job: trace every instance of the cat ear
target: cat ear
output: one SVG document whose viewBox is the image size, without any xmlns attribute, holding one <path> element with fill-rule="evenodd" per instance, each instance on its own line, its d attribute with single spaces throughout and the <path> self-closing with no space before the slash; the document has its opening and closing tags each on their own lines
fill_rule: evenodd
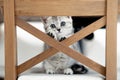
<svg viewBox="0 0 120 80">
<path fill-rule="evenodd" d="M 66 16 L 70 19 L 71 19 L 71 16 Z"/>
<path fill-rule="evenodd" d="M 53 20 L 56 20 L 56 22 L 58 18 L 57 17 L 57 16 L 51 16 Z"/>
<path fill-rule="evenodd" d="M 67 16 L 70 21 L 72 22 L 73 21 L 71 16 Z"/>
<path fill-rule="evenodd" d="M 42 16 L 41 19 L 41 21 L 45 24 L 49 16 Z"/>
</svg>

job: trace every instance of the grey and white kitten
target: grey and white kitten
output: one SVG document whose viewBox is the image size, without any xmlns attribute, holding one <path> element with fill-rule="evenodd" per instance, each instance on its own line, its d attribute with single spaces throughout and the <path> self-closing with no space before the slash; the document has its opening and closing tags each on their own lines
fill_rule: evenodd
<svg viewBox="0 0 120 80">
<path fill-rule="evenodd" d="M 56 40 L 61 41 L 69 37 L 74 34 L 74 30 L 71 17 L 69 16 L 49 16 L 51 17 L 46 17 L 42 18 L 44 24 L 45 32 L 50 36 Z M 82 65 L 79 66 L 79 70 L 77 66 L 76 68 L 76 64 L 78 65 L 76 60 L 73 59 L 62 52 L 57 52 L 56 54 L 50 57 L 44 61 L 44 65 L 43 63 L 46 73 L 51 74 L 57 73 L 72 74 L 76 72 L 73 72 L 77 69 L 81 72 L 82 69 L 81 68 Z M 70 46 L 69 47 L 79 52 L 81 52 L 80 48 L 78 44 L 79 43 L 75 43 Z M 49 49 L 47 48 L 51 47 L 46 44 L 45 45 L 45 49 Z"/>
</svg>

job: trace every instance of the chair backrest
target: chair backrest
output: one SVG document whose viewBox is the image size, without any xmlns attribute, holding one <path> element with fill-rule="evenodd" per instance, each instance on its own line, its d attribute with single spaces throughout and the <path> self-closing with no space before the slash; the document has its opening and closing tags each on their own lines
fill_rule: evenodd
<svg viewBox="0 0 120 80">
<path fill-rule="evenodd" d="M 59 51 L 61 51 L 80 62 L 91 68 L 104 76 L 105 76 L 106 80 L 116 80 L 116 30 L 117 18 L 118 8 L 117 10 L 118 5 L 118 1 L 116 0 L 68 0 L 4 0 L 4 12 L 5 32 L 5 80 L 16 80 L 18 75 L 24 71 L 40 62 Z M 41 31 L 38 30 L 23 20 L 19 19 L 18 16 L 59 16 L 65 15 L 68 16 L 104 16 L 88 26 L 75 34 L 61 42 L 59 42 L 53 39 L 45 34 Z M 100 28 L 105 25 L 106 25 L 106 66 L 103 66 L 71 49 L 68 46 L 75 42 L 79 40 L 96 30 Z M 23 29 L 30 33 L 36 37 L 42 40 L 51 46 L 53 47 L 49 49 L 34 57 L 20 65 L 17 65 L 17 53 L 16 30 L 16 25 L 17 25 Z"/>
<path fill-rule="evenodd" d="M 92 16 L 90 15 L 94 16 L 96 15 L 98 16 L 105 15 L 105 0 L 95 0 L 91 1 L 87 0 L 58 0 L 60 1 L 56 0 L 40 0 L 42 1 L 36 0 L 33 4 L 33 1 L 31 0 L 26 0 L 20 1 L 22 0 L 16 0 L 16 15 L 37 16 L 52 16 L 52 15 L 56 16 L 60 15 L 81 16 Z M 88 7 L 89 5 L 89 9 Z"/>
</svg>

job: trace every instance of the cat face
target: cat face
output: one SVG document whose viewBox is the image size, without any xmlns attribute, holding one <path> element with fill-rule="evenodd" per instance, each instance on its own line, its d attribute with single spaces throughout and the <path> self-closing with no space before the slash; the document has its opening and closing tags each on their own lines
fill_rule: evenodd
<svg viewBox="0 0 120 80">
<path fill-rule="evenodd" d="M 72 29 L 71 30 L 73 29 L 72 21 L 71 17 L 67 16 L 52 16 L 44 18 L 44 19 L 45 30 L 50 30 L 51 29 L 55 31 L 57 33 L 62 33 L 64 31 Z"/>
</svg>

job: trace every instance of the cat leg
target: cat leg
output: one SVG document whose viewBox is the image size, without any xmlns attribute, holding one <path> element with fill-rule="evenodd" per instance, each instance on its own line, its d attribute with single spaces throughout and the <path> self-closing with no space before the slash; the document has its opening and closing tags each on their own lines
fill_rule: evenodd
<svg viewBox="0 0 120 80">
<path fill-rule="evenodd" d="M 43 64 L 46 72 L 48 74 L 55 74 L 55 69 L 47 60 L 43 62 L 45 63 Z"/>
<path fill-rule="evenodd" d="M 71 69 L 72 69 L 74 74 L 86 74 L 88 71 L 88 69 L 86 68 L 87 67 L 81 64 L 77 63 L 75 65 L 74 63 L 71 67 Z"/>
<path fill-rule="evenodd" d="M 72 44 L 72 46 L 69 46 L 76 51 L 81 53 L 82 51 L 78 42 L 74 42 L 76 43 Z"/>
<path fill-rule="evenodd" d="M 64 74 L 68 75 L 72 75 L 73 74 L 73 70 L 71 68 L 68 68 L 64 69 Z"/>
<path fill-rule="evenodd" d="M 47 35 L 48 35 L 56 40 L 57 40 L 57 37 L 55 31 L 54 31 L 51 29 L 46 31 Z"/>
<path fill-rule="evenodd" d="M 72 34 L 72 33 L 68 35 L 66 35 L 62 33 L 58 35 L 58 38 L 60 42 L 64 40 L 74 34 Z"/>
<path fill-rule="evenodd" d="M 61 37 L 59 40 L 60 42 L 66 39 L 66 37 Z"/>
</svg>

